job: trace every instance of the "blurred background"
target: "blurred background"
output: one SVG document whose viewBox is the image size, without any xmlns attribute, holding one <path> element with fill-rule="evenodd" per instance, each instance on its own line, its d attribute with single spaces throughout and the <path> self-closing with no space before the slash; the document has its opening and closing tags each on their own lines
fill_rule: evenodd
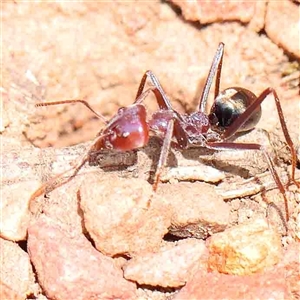
<svg viewBox="0 0 300 300">
<path fill-rule="evenodd" d="M 175 108 L 182 112 L 191 112 L 196 108 L 211 63 L 219 42 L 225 42 L 225 52 L 221 82 L 221 89 L 234 86 L 241 86 L 249 89 L 257 95 L 270 86 L 277 90 L 288 121 L 288 125 L 295 142 L 299 144 L 298 130 L 299 122 L 299 61 L 300 57 L 299 28 L 299 3 L 295 1 L 215 1 L 151 1 L 121 1 L 101 2 L 57 1 L 53 2 L 37 1 L 32 2 L 6 1 L 2 4 L 2 80 L 1 85 L 2 101 L 2 123 L 1 129 L 5 144 L 12 141 L 20 145 L 32 144 L 39 147 L 61 147 L 91 140 L 103 125 L 90 111 L 79 104 L 37 108 L 33 105 L 39 102 L 69 99 L 85 99 L 100 113 L 109 118 L 114 115 L 120 106 L 127 106 L 133 102 L 141 79 L 145 71 L 150 69 L 157 75 Z M 270 131 L 279 130 L 278 119 L 273 100 L 267 100 L 264 104 L 266 114 L 258 125 Z M 150 111 L 156 108 L 155 98 L 149 97 L 146 102 Z M 210 97 L 213 102 L 213 88 Z"/>
</svg>

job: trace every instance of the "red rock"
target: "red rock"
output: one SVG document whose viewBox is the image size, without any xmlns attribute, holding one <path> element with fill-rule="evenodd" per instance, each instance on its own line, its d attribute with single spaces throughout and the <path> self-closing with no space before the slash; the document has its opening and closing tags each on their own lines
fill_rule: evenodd
<svg viewBox="0 0 300 300">
<path fill-rule="evenodd" d="M 221 197 L 216 194 L 214 187 L 208 184 L 200 182 L 191 183 L 185 182 L 180 182 L 182 183 L 159 185 L 158 195 L 163 195 L 172 212 L 171 226 L 168 230 L 174 235 L 184 237 L 193 237 L 205 239 L 210 235 L 216 232 L 223 231 L 226 227 L 228 223 L 230 209 L 228 205 L 223 201 Z"/>
<path fill-rule="evenodd" d="M 139 179 L 126 179 L 120 178 L 112 174 L 108 174 L 101 178 L 87 177 L 80 189 L 81 207 L 84 217 L 84 223 L 87 230 L 94 241 L 97 249 L 106 254 L 112 256 L 119 254 L 124 254 L 133 256 L 138 253 L 158 250 L 160 246 L 163 236 L 167 233 L 170 225 L 170 211 L 160 198 L 155 194 L 148 209 L 148 202 L 153 193 L 151 185 L 146 181 Z"/>
<path fill-rule="evenodd" d="M 29 224 L 30 218 L 30 214 L 28 210 L 28 201 L 31 194 L 40 186 L 40 182 L 36 180 L 30 180 L 28 181 L 18 182 L 11 184 L 1 186 L 1 190 L 2 198 L 0 204 L 0 209 L 2 216 L 0 219 L 0 235 L 6 239 L 14 241 L 26 240 L 27 228 Z M 17 166 L 11 166 L 11 173 L 15 169 L 17 169 Z M 18 176 L 16 173 L 16 179 Z M 12 174 L 9 175 L 13 176 Z"/>
<path fill-rule="evenodd" d="M 288 299 L 297 299 L 297 295 L 299 298 L 300 292 L 300 243 L 298 242 L 294 242 L 293 244 L 289 245 L 285 251 L 283 256 L 283 260 L 279 263 L 278 268 L 278 269 L 283 268 L 285 272 L 285 276 L 284 276 L 286 284 L 288 289 L 289 295 Z"/>
<path fill-rule="evenodd" d="M 75 235 L 80 235 L 86 230 L 83 226 L 82 217 L 82 212 L 78 209 L 79 201 L 77 195 L 78 190 L 81 184 L 84 179 L 84 176 L 77 176 L 70 181 L 64 184 L 50 193 L 48 193 L 46 198 L 42 195 L 34 199 L 34 201 L 30 207 L 35 215 L 41 212 L 46 216 L 53 220 L 58 224 L 64 224 L 70 234 Z"/>
<path fill-rule="evenodd" d="M 300 58 L 299 38 L 300 28 L 299 18 L 300 12 L 300 6 L 293 2 L 288 0 L 284 0 L 280 1 L 269 1 L 268 6 L 266 17 L 265 26 L 265 30 L 272 41 L 290 53 L 299 58 Z"/>
<path fill-rule="evenodd" d="M 209 299 L 220 300 L 253 300 L 251 299 L 262 300 L 270 299 L 275 300 L 286 300 L 288 295 L 284 277 L 284 272 L 274 272 L 266 274 L 258 274 L 243 276 L 228 275 L 217 273 L 211 273 L 207 274 L 202 271 L 199 271 L 174 298 L 174 300 L 189 299 L 205 300 Z"/>
<path fill-rule="evenodd" d="M 208 247 L 210 252 L 208 262 L 208 268 L 217 272 L 239 275 L 244 275 L 262 271 L 268 267 L 273 266 L 279 262 L 282 257 L 282 253 L 281 238 L 277 231 L 269 227 L 266 221 L 261 219 L 257 219 L 246 224 L 242 224 L 231 228 L 221 233 L 217 233 L 211 237 Z"/>
<path fill-rule="evenodd" d="M 113 259 L 105 256 L 92 247 L 91 243 L 82 235 L 78 236 L 72 235 L 62 227 L 57 225 L 50 219 L 42 216 L 38 221 L 29 227 L 28 232 L 28 251 L 32 262 L 37 273 L 38 280 L 48 298 L 60 300 L 73 299 L 136 299 L 135 295 L 136 289 L 134 284 L 125 280 L 121 270 L 115 266 Z"/>
<path fill-rule="evenodd" d="M 0 299 L 18 300 L 22 300 L 25 299 L 25 298 L 18 294 L 12 289 L 2 282 L 0 282 Z"/>
<path fill-rule="evenodd" d="M 200 1 L 202 0 L 194 1 L 188 1 L 172 0 L 172 2 L 180 7 L 185 19 L 195 21 L 199 21 L 203 24 L 208 23 L 223 21 L 231 21 L 236 20 L 240 21 L 244 23 L 254 22 L 253 19 L 255 19 L 256 26 L 252 26 L 258 31 L 263 28 L 263 23 L 266 6 L 266 1 L 238 1 L 232 0 L 222 1 L 216 0 Z"/>
<path fill-rule="evenodd" d="M 197 299 L 201 300 L 212 299 L 216 300 L 221 299 L 246 299 L 259 299 L 263 300 L 268 299 L 297 299 L 300 289 L 300 243 L 293 243 L 284 251 L 283 260 L 273 268 L 263 273 L 242 276 L 219 274 L 221 273 L 206 273 L 202 270 L 196 273 L 195 275 L 178 294 L 174 299 Z"/>
<path fill-rule="evenodd" d="M 161 248 L 158 252 L 146 254 L 142 256 L 138 256 L 130 260 L 124 268 L 124 277 L 129 280 L 137 282 L 141 284 L 156 286 L 171 287 L 178 287 L 183 286 L 200 268 L 207 269 L 207 250 L 203 241 L 195 239 L 186 239 Z"/>
<path fill-rule="evenodd" d="M 38 291 L 38 287 L 35 282 L 35 278 L 28 254 L 21 249 L 18 244 L 2 239 L 0 239 L 0 263 L 1 267 L 0 274 L 0 299 L 26 299 L 28 295 L 36 294 Z"/>
</svg>

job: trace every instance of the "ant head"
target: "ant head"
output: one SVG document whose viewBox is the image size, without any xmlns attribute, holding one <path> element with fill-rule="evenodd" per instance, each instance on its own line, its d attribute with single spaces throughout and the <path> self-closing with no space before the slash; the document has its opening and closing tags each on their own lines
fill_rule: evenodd
<svg viewBox="0 0 300 300">
<path fill-rule="evenodd" d="M 99 142 L 95 146 L 94 150 L 107 149 L 114 149 L 120 151 L 126 151 L 131 150 L 145 146 L 147 144 L 149 137 L 149 132 L 148 125 L 146 119 L 146 110 L 144 106 L 140 104 L 135 104 L 130 106 L 120 108 L 118 112 L 114 118 L 108 123 L 107 127 L 103 130 L 99 136 Z"/>
</svg>

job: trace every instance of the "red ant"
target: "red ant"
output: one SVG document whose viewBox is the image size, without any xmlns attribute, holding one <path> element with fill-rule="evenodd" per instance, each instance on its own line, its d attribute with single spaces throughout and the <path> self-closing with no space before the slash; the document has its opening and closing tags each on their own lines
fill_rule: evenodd
<svg viewBox="0 0 300 300">
<path fill-rule="evenodd" d="M 274 89 L 268 88 L 257 97 L 249 90 L 238 87 L 228 88 L 219 93 L 223 55 L 224 51 L 224 44 L 220 43 L 213 60 L 199 103 L 199 110 L 189 114 L 180 114 L 172 108 L 170 102 L 157 78 L 151 71 L 147 71 L 142 78 L 134 103 L 127 107 L 120 108 L 115 116 L 109 122 L 101 115 L 97 114 L 85 100 L 68 100 L 53 102 L 40 103 L 35 106 L 45 106 L 80 102 L 87 107 L 105 123 L 105 128 L 98 133 L 91 147 L 82 160 L 74 169 L 73 173 L 66 181 L 58 183 L 55 178 L 46 183 L 32 195 L 30 202 L 35 198 L 54 189 L 73 178 L 90 158 L 93 153 L 106 149 L 114 149 L 120 151 L 128 151 L 143 147 L 148 143 L 150 131 L 164 140 L 154 178 L 153 191 L 156 192 L 162 170 L 166 163 L 171 144 L 183 149 L 194 147 L 203 147 L 216 150 L 257 150 L 262 151 L 266 158 L 272 175 L 277 186 L 284 199 L 287 220 L 289 219 L 288 202 L 286 195 L 286 190 L 280 179 L 269 154 L 262 145 L 253 143 L 237 143 L 231 141 L 237 133 L 253 129 L 261 117 L 261 104 L 269 94 L 273 94 L 282 129 L 292 157 L 292 181 L 300 188 L 300 184 L 295 179 L 295 171 L 297 159 L 294 146 L 287 129 L 279 99 Z M 150 92 L 154 92 L 159 108 L 148 120 L 145 106 L 143 102 Z M 215 99 L 209 114 L 205 114 L 207 103 L 208 93 L 216 74 Z M 152 82 L 152 87 L 143 92 L 147 78 Z M 58 178 L 62 177 L 61 173 Z"/>
</svg>

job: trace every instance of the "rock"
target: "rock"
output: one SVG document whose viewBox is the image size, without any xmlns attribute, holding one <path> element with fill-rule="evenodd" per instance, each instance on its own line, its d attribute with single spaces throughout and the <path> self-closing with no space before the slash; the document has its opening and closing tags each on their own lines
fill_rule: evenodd
<svg viewBox="0 0 300 300">
<path fill-rule="evenodd" d="M 0 299 L 27 299 L 27 296 L 32 295 L 37 295 L 38 287 L 35 282 L 35 278 L 28 254 L 21 249 L 18 244 L 0 238 L 0 254 L 1 252 L 0 261 L 1 268 L 0 273 Z"/>
<path fill-rule="evenodd" d="M 228 205 L 223 201 L 221 197 L 216 194 L 214 187 L 208 184 L 200 182 L 191 183 L 185 182 L 169 184 L 160 184 L 158 191 L 158 195 L 163 195 L 172 211 L 172 215 L 171 226 L 169 230 L 171 234 L 181 237 L 193 237 L 205 239 L 210 235 L 216 232 L 223 231 L 226 227 L 228 223 L 230 210 Z"/>
<path fill-rule="evenodd" d="M 284 251 L 283 260 L 273 268 L 269 269 L 264 273 L 240 276 L 215 273 L 207 273 L 200 269 L 195 275 L 178 294 L 174 299 L 197 299 L 201 300 L 212 299 L 250 299 L 259 299 L 263 300 L 268 299 L 298 299 L 300 288 L 299 284 L 300 280 L 300 276 L 299 272 L 300 266 L 300 251 L 299 253 L 300 243 L 293 243 Z"/>
<path fill-rule="evenodd" d="M 250 300 L 254 299 L 261 300 L 269 299 L 280 300 L 289 299 L 285 282 L 283 272 L 272 272 L 265 274 L 258 274 L 243 276 L 228 275 L 217 273 L 204 273 L 203 271 L 199 271 L 174 298 L 174 300 L 189 299 L 205 300 L 210 299 L 219 300 L 217 299 L 244 300 Z"/>
<path fill-rule="evenodd" d="M 5 131 L 5 127 L 6 128 L 10 125 L 11 121 L 8 114 L 7 110 L 3 109 L 3 107 L 1 107 L 1 114 L 2 114 L 0 122 L 0 132 L 1 134 Z M 1 98 L 3 102 L 1 103 L 7 102 L 8 100 L 8 95 L 7 91 L 5 91 L 1 86 L 0 90 Z"/>
<path fill-rule="evenodd" d="M 142 285 L 160 286 L 167 287 L 178 287 L 182 286 L 201 268 L 206 269 L 207 255 L 207 250 L 203 241 L 195 239 L 186 239 L 161 248 L 158 252 L 146 254 L 142 256 L 138 256 L 130 260 L 124 268 L 124 277 L 129 280 L 134 281 Z"/>
<path fill-rule="evenodd" d="M 299 39 L 300 29 L 299 17 L 300 11 L 300 6 L 292 2 L 294 1 L 285 0 L 283 1 L 269 1 L 267 10 L 265 26 L 265 30 L 271 40 L 285 50 L 292 54 L 299 59 L 300 57 Z"/>
<path fill-rule="evenodd" d="M 190 181 L 194 180 L 207 182 L 208 183 L 210 182 L 215 183 L 219 182 L 225 178 L 225 174 L 222 172 L 210 166 L 209 166 L 202 164 L 202 166 L 191 166 L 177 167 L 169 168 L 165 175 L 161 176 L 161 181 L 164 182 L 177 180 L 178 181 Z"/>
<path fill-rule="evenodd" d="M 84 218 L 85 227 L 94 241 L 96 248 L 107 255 L 113 256 L 119 254 L 125 254 L 130 256 L 134 256 L 138 253 L 158 250 L 160 246 L 163 236 L 167 233 L 170 225 L 170 211 L 160 198 L 155 195 L 148 209 L 149 201 L 153 192 L 150 184 L 146 181 L 139 179 L 124 179 L 112 174 L 107 174 L 107 176 L 97 177 L 87 177 L 80 189 L 80 203 Z"/>
<path fill-rule="evenodd" d="M 47 297 L 58 300 L 73 299 L 135 299 L 135 285 L 125 280 L 121 270 L 115 266 L 113 259 L 105 256 L 92 247 L 91 243 L 82 235 L 72 235 L 62 227 L 60 227 L 48 218 L 44 217 L 40 217 L 37 222 L 31 225 L 28 230 L 28 251 L 32 262 L 37 273 L 37 277 Z"/>
<path fill-rule="evenodd" d="M 82 212 L 78 209 L 79 205 L 79 200 L 77 194 L 80 185 L 85 178 L 85 177 L 79 175 L 69 181 L 56 189 L 54 189 L 51 193 L 47 193 L 46 198 L 43 194 L 39 197 L 35 198 L 30 207 L 33 211 L 34 215 L 34 218 L 38 217 L 41 212 L 46 216 L 55 221 L 56 224 L 60 224 L 66 228 L 73 235 L 80 235 L 84 232 L 86 232 L 82 222 Z M 68 176 L 64 177 L 68 179 Z"/>
<path fill-rule="evenodd" d="M 283 259 L 278 265 L 278 267 L 279 271 L 282 267 L 284 269 L 285 273 L 284 279 L 288 289 L 289 295 L 290 296 L 286 298 L 288 299 L 298 299 L 300 295 L 300 271 L 299 273 L 300 267 L 300 243 L 298 242 L 294 242 L 285 249 L 283 257 Z"/>
<path fill-rule="evenodd" d="M 13 241 L 18 241 L 26 239 L 27 231 L 30 219 L 30 214 L 28 210 L 28 201 L 32 193 L 39 187 L 40 183 L 39 181 L 26 181 L 24 182 L 20 182 L 9 185 L 1 185 L 2 199 L 0 203 L 0 209 L 2 216 L 0 220 L 0 235 L 6 239 Z"/>
<path fill-rule="evenodd" d="M 264 23 L 264 17 L 266 9 L 266 1 L 259 1 L 255 2 L 247 1 L 236 1 L 232 0 L 226 1 L 217 1 L 213 0 L 205 1 L 188 1 L 172 0 L 173 3 L 180 7 L 181 10 L 185 19 L 193 21 L 198 21 L 202 24 L 224 21 L 239 21 L 243 23 L 252 23 L 250 27 L 254 28 L 256 31 L 260 31 L 263 27 Z"/>
<path fill-rule="evenodd" d="M 296 227 L 295 225 L 295 236 L 298 242 L 300 242 L 300 202 L 297 207 L 298 208 L 298 212 L 296 212 L 295 223 Z"/>
<path fill-rule="evenodd" d="M 267 268 L 276 265 L 282 257 L 282 253 L 281 238 L 277 231 L 268 227 L 267 221 L 263 219 L 257 219 L 248 223 L 239 225 L 231 228 L 221 233 L 218 233 L 212 236 L 208 244 L 209 251 L 208 268 L 213 271 L 217 271 L 223 273 L 239 275 L 244 275 L 262 271 Z"/>
<path fill-rule="evenodd" d="M 19 300 L 25 299 L 25 298 L 21 296 L 21 295 L 17 293 L 12 289 L 2 282 L 0 282 L 0 298 L 2 299 Z"/>
</svg>

